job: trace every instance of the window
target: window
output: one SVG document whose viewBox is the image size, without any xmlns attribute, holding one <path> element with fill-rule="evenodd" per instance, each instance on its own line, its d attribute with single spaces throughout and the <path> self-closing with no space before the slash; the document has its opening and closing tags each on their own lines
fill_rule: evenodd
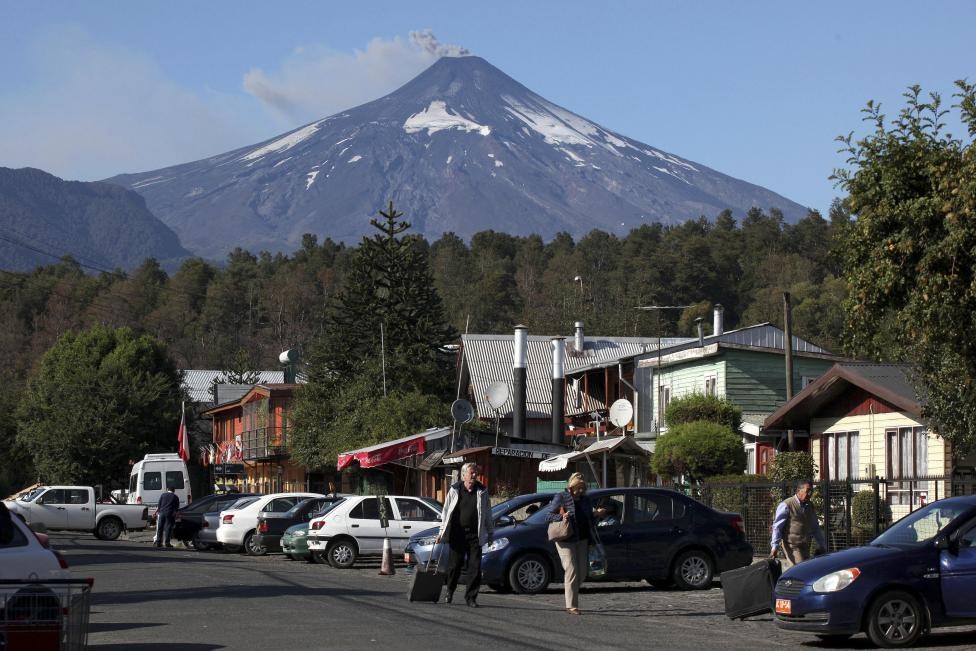
<svg viewBox="0 0 976 651">
<path fill-rule="evenodd" d="M 801 384 L 800 388 L 802 389 L 809 385 L 818 378 L 814 376 L 801 376 Z"/>
<path fill-rule="evenodd" d="M 6 522 L 0 521 L 0 549 L 28 546 L 28 539 L 19 527 L 12 521 Z"/>
<path fill-rule="evenodd" d="M 74 505 L 87 505 L 89 500 L 88 491 L 81 489 L 70 489 L 66 491 L 66 503 Z"/>
<path fill-rule="evenodd" d="M 859 475 L 859 432 L 855 431 L 848 432 L 830 432 L 822 434 L 821 445 L 821 473 L 824 478 L 834 480 L 845 480 L 854 478 Z"/>
<path fill-rule="evenodd" d="M 435 511 L 425 504 L 416 500 L 397 498 L 395 500 L 400 515 L 400 519 L 404 520 L 427 521 L 431 522 L 440 520 L 438 515 Z"/>
<path fill-rule="evenodd" d="M 655 495 L 633 495 L 631 505 L 632 503 L 630 522 L 637 524 L 649 522 L 663 522 L 673 520 L 673 512 L 672 501 L 670 497 Z"/>
<path fill-rule="evenodd" d="M 660 396 L 660 411 L 659 420 L 663 421 L 664 417 L 664 412 L 670 403 L 671 397 L 671 386 L 659 386 Z"/>
<path fill-rule="evenodd" d="M 593 520 L 597 528 L 613 527 L 619 525 L 623 518 L 625 499 L 625 495 L 613 495 L 597 498 L 593 503 L 594 510 L 593 515 Z"/>
<path fill-rule="evenodd" d="M 129 489 L 130 494 L 136 492 L 137 488 L 137 483 L 138 477 L 137 473 L 130 476 Z"/>
<path fill-rule="evenodd" d="M 162 490 L 162 476 L 160 472 L 146 472 L 143 476 L 143 490 Z"/>
<path fill-rule="evenodd" d="M 287 498 L 279 498 L 271 500 L 262 511 L 267 512 L 282 513 L 290 511 L 296 505 L 296 498 L 292 497 Z"/>
<path fill-rule="evenodd" d="M 927 432 L 924 427 L 903 427 L 886 430 L 886 451 L 887 479 L 911 478 L 928 475 Z M 903 481 L 893 481 L 888 486 L 889 504 L 911 505 L 914 493 L 918 488 L 917 482 Z"/>
<path fill-rule="evenodd" d="M 166 485 L 167 489 L 171 488 L 178 489 L 183 489 L 185 485 L 183 473 L 180 471 L 166 471 Z"/>
<path fill-rule="evenodd" d="M 65 491 L 62 489 L 55 489 L 45 492 L 37 502 L 41 504 L 65 504 Z"/>
<path fill-rule="evenodd" d="M 349 517 L 353 519 L 361 519 L 378 520 L 380 517 L 377 498 L 366 498 L 361 501 L 351 509 Z"/>
<path fill-rule="evenodd" d="M 717 395 L 717 379 L 715 375 L 706 375 L 704 383 L 705 393 L 706 395 L 713 396 Z"/>
</svg>

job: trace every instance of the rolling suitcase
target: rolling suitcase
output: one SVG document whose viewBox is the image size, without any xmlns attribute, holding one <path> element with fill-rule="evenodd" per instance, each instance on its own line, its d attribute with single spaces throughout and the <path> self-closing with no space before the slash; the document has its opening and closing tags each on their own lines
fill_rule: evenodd
<svg viewBox="0 0 976 651">
<path fill-rule="evenodd" d="M 748 566 L 725 572 L 720 576 L 725 602 L 725 613 L 731 619 L 740 619 L 773 611 L 773 590 L 781 572 L 779 560 L 765 559 Z"/>
<path fill-rule="evenodd" d="M 430 566 L 435 554 L 437 546 L 435 545 L 425 567 L 418 566 L 411 578 L 407 597 L 410 602 L 418 602 L 425 601 L 435 603 L 439 601 L 442 590 L 446 580 L 446 575 L 440 571 L 440 556 L 432 571 Z"/>
</svg>

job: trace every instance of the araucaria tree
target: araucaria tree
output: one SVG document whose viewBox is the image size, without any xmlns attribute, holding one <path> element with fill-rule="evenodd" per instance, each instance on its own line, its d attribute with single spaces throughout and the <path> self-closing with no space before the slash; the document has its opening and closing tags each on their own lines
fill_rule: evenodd
<svg viewBox="0 0 976 651">
<path fill-rule="evenodd" d="M 142 457 L 145 453 L 175 450 L 182 395 L 180 375 L 163 345 L 150 336 L 137 336 L 129 329 L 98 326 L 86 331 L 65 334 L 47 351 L 31 377 L 16 411 L 19 441 L 31 455 L 39 478 L 51 483 L 104 484 L 126 480 L 131 461 Z"/>
<path fill-rule="evenodd" d="M 851 134 L 844 138 L 850 169 L 837 171 L 834 176 L 849 195 L 846 203 L 855 220 L 845 232 L 843 252 L 849 291 L 847 318 L 850 353 L 911 363 L 916 375 L 916 384 L 933 430 L 950 442 L 957 456 L 976 449 L 976 339 L 973 335 L 973 316 L 976 312 L 976 146 L 976 86 L 960 81 L 954 107 L 969 133 L 965 142 L 947 133 L 943 121 L 948 113 L 937 94 L 924 98 L 916 85 L 906 93 L 907 104 L 889 126 L 877 104 L 869 103 L 864 112 L 874 127 L 872 134 L 855 141 Z"/>
<path fill-rule="evenodd" d="M 308 382 L 299 392 L 293 414 L 292 453 L 298 461 L 314 469 L 334 466 L 339 451 L 409 434 L 448 421 L 447 402 L 453 382 L 453 357 L 442 353 L 443 346 L 453 342 L 458 335 L 448 323 L 430 272 L 427 245 L 421 237 L 404 234 L 411 226 L 391 204 L 369 223 L 378 231 L 361 242 L 344 285 L 331 304 L 325 331 L 313 346 L 308 357 Z M 385 422 L 385 428 L 361 428 L 351 433 L 347 423 L 368 421 L 372 413 L 372 422 Z M 374 414 L 381 401 L 385 409 L 401 414 Z M 426 406 L 416 409 L 418 401 Z"/>
</svg>

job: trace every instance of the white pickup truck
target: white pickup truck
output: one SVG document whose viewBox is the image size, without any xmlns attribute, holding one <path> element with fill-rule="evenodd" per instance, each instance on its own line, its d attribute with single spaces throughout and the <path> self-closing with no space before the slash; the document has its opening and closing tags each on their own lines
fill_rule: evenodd
<svg viewBox="0 0 976 651">
<path fill-rule="evenodd" d="M 97 537 L 104 540 L 116 540 L 124 530 L 144 529 L 147 525 L 148 517 L 147 506 L 96 503 L 94 488 L 78 486 L 41 486 L 15 500 L 5 502 L 10 512 L 21 516 L 27 524 L 36 529 L 90 531 Z"/>
</svg>

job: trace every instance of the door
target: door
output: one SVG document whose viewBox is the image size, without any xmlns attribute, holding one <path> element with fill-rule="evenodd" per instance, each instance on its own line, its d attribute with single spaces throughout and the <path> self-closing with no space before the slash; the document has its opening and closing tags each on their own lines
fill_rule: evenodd
<svg viewBox="0 0 976 651">
<path fill-rule="evenodd" d="M 36 499 L 31 508 L 31 524 L 42 524 L 49 529 L 65 529 L 68 523 L 67 508 L 64 489 L 49 489 Z"/>
<path fill-rule="evenodd" d="M 153 471 L 145 471 L 142 475 L 142 484 L 139 493 L 142 500 L 142 504 L 153 505 L 157 505 L 162 491 L 162 482 L 163 480 L 161 471 L 155 470 Z"/>
<path fill-rule="evenodd" d="M 680 537 L 685 533 L 679 522 L 684 514 L 684 505 L 676 502 L 670 495 L 649 492 L 631 495 L 631 505 L 629 510 L 631 533 L 628 550 L 635 566 L 642 573 L 636 576 L 653 577 L 662 577 L 667 574 L 672 549 Z M 676 505 L 680 513 L 675 512 Z"/>
<path fill-rule="evenodd" d="M 71 488 L 65 490 L 67 511 L 68 529 L 81 530 L 94 528 L 95 523 L 94 512 L 94 503 L 90 501 L 91 493 L 88 489 Z"/>
<path fill-rule="evenodd" d="M 383 542 L 388 533 L 381 525 L 378 499 L 374 497 L 364 498 L 357 504 L 352 507 L 347 518 L 347 532 L 356 539 L 361 554 L 381 554 Z M 387 500 L 387 514 L 392 517 L 393 512 Z"/>
<path fill-rule="evenodd" d="M 628 558 L 628 545 L 629 529 L 626 525 L 624 518 L 626 499 L 626 494 L 608 494 L 592 498 L 594 511 L 592 515 L 594 526 L 605 551 L 607 564 L 607 570 L 606 577 L 611 578 L 629 575 L 626 570 L 631 564 Z"/>
<path fill-rule="evenodd" d="M 942 550 L 941 555 L 941 580 L 943 596 L 946 612 L 950 617 L 976 618 L 976 601 L 973 597 L 976 592 L 976 523 L 971 523 L 968 530 L 958 540 L 958 550 Z"/>
<path fill-rule="evenodd" d="M 438 526 L 440 522 L 440 516 L 431 506 L 418 499 L 406 497 L 398 497 L 393 499 L 397 512 L 395 526 L 391 520 L 391 542 L 394 554 L 402 553 L 410 537 L 415 533 Z"/>
</svg>

